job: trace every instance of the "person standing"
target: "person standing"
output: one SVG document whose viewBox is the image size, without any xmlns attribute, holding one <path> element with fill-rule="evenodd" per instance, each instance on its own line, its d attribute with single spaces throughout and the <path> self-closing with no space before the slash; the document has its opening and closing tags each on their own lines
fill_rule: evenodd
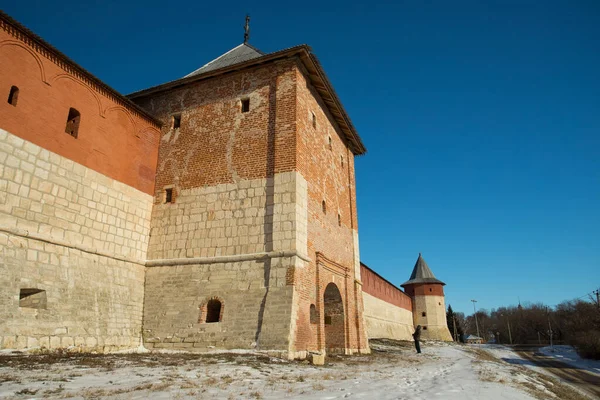
<svg viewBox="0 0 600 400">
<path fill-rule="evenodd" d="M 417 325 L 416 329 L 412 336 L 413 336 L 416 349 L 417 353 L 421 353 L 420 345 L 421 329 L 421 325 Z"/>
</svg>

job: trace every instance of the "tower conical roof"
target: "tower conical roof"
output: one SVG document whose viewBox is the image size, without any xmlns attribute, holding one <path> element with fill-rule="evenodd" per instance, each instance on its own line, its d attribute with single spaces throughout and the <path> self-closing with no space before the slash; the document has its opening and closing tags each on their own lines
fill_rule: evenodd
<svg viewBox="0 0 600 400">
<path fill-rule="evenodd" d="M 201 74 L 210 71 L 226 67 L 266 55 L 265 54 L 247 43 L 242 43 L 234 48 L 187 75 L 184 77 L 189 77 Z"/>
<path fill-rule="evenodd" d="M 424 259 L 419 252 L 419 256 L 414 267 L 411 275 L 409 280 L 402 284 L 401 286 L 405 286 L 413 284 L 431 283 L 435 283 L 445 285 L 445 283 L 437 279 L 432 272 Z"/>
</svg>

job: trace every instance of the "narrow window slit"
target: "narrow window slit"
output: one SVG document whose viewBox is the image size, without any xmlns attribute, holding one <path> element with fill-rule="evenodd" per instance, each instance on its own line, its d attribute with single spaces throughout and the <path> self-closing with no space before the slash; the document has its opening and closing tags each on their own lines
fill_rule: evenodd
<svg viewBox="0 0 600 400">
<path fill-rule="evenodd" d="M 18 87 L 14 86 L 12 86 L 10 90 L 8 99 L 8 103 L 16 107 L 18 99 L 19 91 Z"/>
<path fill-rule="evenodd" d="M 173 129 L 177 129 L 180 128 L 181 124 L 181 114 L 177 114 L 172 116 L 172 125 Z"/>
<path fill-rule="evenodd" d="M 66 126 L 64 131 L 72 136 L 72 137 L 77 138 L 78 136 L 78 132 L 81 120 L 81 116 L 78 110 L 74 108 L 70 108 L 69 111 Z"/>
<path fill-rule="evenodd" d="M 173 201 L 173 190 L 172 188 L 168 188 L 166 189 L 165 190 L 165 203 L 172 203 Z"/>
<path fill-rule="evenodd" d="M 249 112 L 250 108 L 250 100 L 248 99 L 242 99 L 241 104 L 241 109 L 242 113 L 244 113 Z"/>
<path fill-rule="evenodd" d="M 20 288 L 19 307 L 25 308 L 42 309 L 47 309 L 47 302 L 46 291 L 41 289 L 33 288 Z"/>
</svg>

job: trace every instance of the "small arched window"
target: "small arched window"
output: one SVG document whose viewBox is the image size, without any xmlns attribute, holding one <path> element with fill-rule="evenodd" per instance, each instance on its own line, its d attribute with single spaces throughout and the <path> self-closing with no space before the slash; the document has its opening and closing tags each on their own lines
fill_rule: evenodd
<svg viewBox="0 0 600 400">
<path fill-rule="evenodd" d="M 341 162 L 341 166 L 344 167 L 344 160 L 343 156 L 340 156 Z"/>
<path fill-rule="evenodd" d="M 310 307 L 310 323 L 313 324 L 317 324 L 319 323 L 319 319 L 315 304 L 311 304 Z"/>
<path fill-rule="evenodd" d="M 14 86 L 12 86 L 10 90 L 8 99 L 8 103 L 16 107 L 18 99 L 19 91 L 18 87 Z"/>
<path fill-rule="evenodd" d="M 329 148 L 331 151 L 332 147 L 332 140 L 331 136 L 328 137 L 328 142 Z"/>
<path fill-rule="evenodd" d="M 220 322 L 221 318 L 221 312 L 222 306 L 220 301 L 215 299 L 212 299 L 208 301 L 207 306 L 206 321 L 204 322 L 209 323 Z"/>
<path fill-rule="evenodd" d="M 322 210 L 325 215 L 326 213 L 326 203 L 324 199 L 322 202 Z"/>
<path fill-rule="evenodd" d="M 80 125 L 81 116 L 78 110 L 70 107 L 66 125 L 65 132 L 69 134 L 75 138 L 77 138 L 78 134 L 78 130 Z"/>
<path fill-rule="evenodd" d="M 338 226 L 341 226 L 342 224 L 341 220 L 341 216 L 338 212 Z"/>
</svg>

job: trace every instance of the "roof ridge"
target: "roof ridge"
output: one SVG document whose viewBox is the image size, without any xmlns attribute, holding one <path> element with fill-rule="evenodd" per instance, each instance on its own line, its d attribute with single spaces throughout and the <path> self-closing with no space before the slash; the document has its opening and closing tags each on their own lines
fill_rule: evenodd
<svg viewBox="0 0 600 400">
<path fill-rule="evenodd" d="M 247 60 L 264 56 L 264 53 L 247 43 L 242 43 L 203 65 L 199 68 L 184 76 L 183 78 L 195 75 L 207 70 L 220 68 L 219 63 L 224 64 L 224 66 L 236 64 Z"/>
<path fill-rule="evenodd" d="M 245 46 L 249 47 L 255 51 L 261 54 L 261 55 L 265 55 L 269 53 L 267 53 L 263 52 L 259 49 L 253 46 L 249 43 L 243 43 L 243 45 L 247 45 Z"/>
<path fill-rule="evenodd" d="M 189 74 L 185 75 L 184 78 L 189 76 L 202 69 L 208 66 L 213 63 L 222 58 L 228 54 L 232 52 L 240 47 L 245 45 L 245 43 L 243 43 L 239 45 L 222 54 L 216 58 L 203 65 L 199 68 L 195 70 Z"/>
</svg>

